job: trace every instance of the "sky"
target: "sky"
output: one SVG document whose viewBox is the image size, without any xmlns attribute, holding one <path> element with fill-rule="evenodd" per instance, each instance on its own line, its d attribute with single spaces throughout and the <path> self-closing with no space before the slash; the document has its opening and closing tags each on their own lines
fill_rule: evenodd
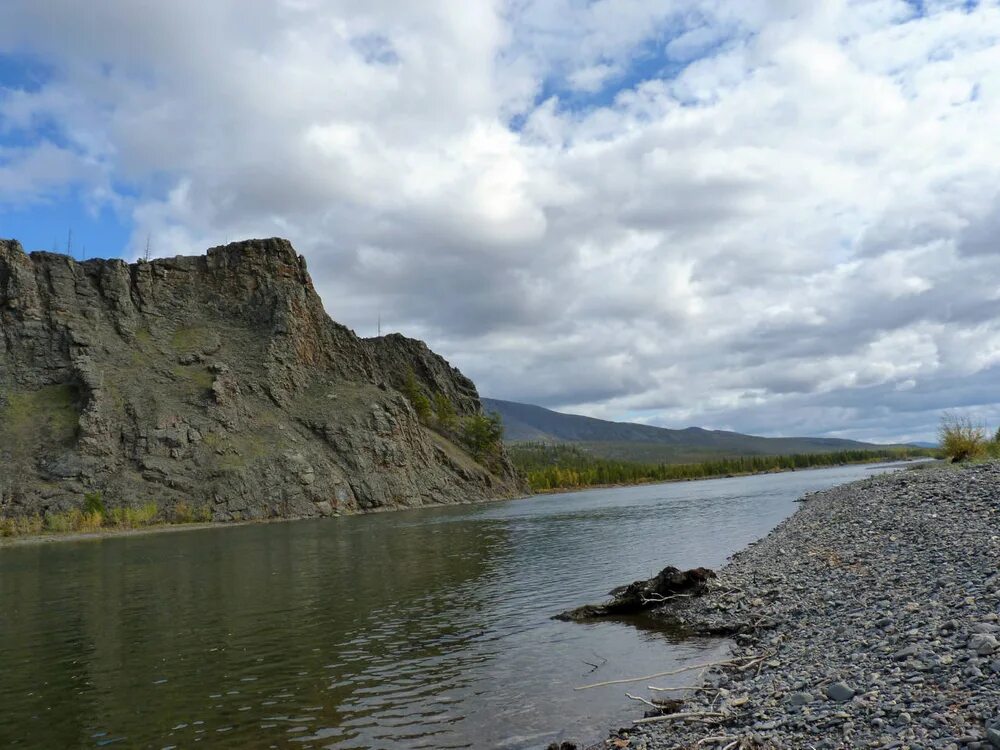
<svg viewBox="0 0 1000 750">
<path fill-rule="evenodd" d="M 422 339 L 475 380 L 482 394 L 588 415 L 674 427 L 693 425 L 768 435 L 823 435 L 880 441 L 933 439 L 944 410 L 966 415 L 995 429 L 1000 417 L 1000 0 L 254 0 L 95 0 L 5 0 L 0 5 L 0 236 L 81 257 L 135 257 L 189 254 L 244 237 L 286 236 L 305 257 L 329 315 L 366 337 L 377 327 Z"/>
</svg>

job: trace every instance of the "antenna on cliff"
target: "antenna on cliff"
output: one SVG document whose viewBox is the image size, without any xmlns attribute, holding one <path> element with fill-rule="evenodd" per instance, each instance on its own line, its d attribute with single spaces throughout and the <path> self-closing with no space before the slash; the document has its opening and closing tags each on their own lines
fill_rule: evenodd
<svg viewBox="0 0 1000 750">
<path fill-rule="evenodd" d="M 72 255 L 72 228 L 68 229 L 67 243 L 67 247 L 66 254 L 68 255 Z"/>
<path fill-rule="evenodd" d="M 381 318 L 380 311 L 378 315 L 377 330 L 377 334 L 380 338 L 381 336 Z"/>
<path fill-rule="evenodd" d="M 147 234 L 144 258 L 147 263 L 150 258 L 150 236 L 151 235 Z"/>
</svg>

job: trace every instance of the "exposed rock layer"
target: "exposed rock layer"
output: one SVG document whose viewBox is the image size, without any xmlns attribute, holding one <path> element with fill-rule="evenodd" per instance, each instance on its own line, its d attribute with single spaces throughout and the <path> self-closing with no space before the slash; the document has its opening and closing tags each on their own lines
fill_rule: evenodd
<svg viewBox="0 0 1000 750">
<path fill-rule="evenodd" d="M 461 416 L 482 412 L 475 385 L 421 343 L 397 335 L 365 341 L 327 317 L 303 261 L 285 239 L 243 241 L 208 250 L 207 255 L 128 264 L 119 260 L 78 261 L 52 253 L 25 253 L 16 241 L 0 241 L 0 471 L 0 514 L 42 513 L 80 506 L 86 492 L 100 491 L 109 506 L 156 502 L 167 516 L 181 504 L 221 520 L 303 516 L 461 502 L 516 495 L 525 490 L 502 450 L 485 465 L 475 462 L 458 443 L 421 425 L 407 400 L 397 389 L 411 370 L 427 394 L 445 393 Z"/>
</svg>

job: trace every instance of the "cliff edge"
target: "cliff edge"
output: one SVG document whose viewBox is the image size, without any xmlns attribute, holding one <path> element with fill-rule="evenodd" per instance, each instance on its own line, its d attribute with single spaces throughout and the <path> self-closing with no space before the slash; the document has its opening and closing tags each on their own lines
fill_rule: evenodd
<svg viewBox="0 0 1000 750">
<path fill-rule="evenodd" d="M 45 251 L 26 254 L 17 241 L 0 241 L 0 515 L 58 512 L 82 506 L 85 493 L 100 492 L 109 508 L 155 502 L 166 518 L 179 505 L 219 521 L 284 517 L 303 517 L 509 497 L 526 490 L 501 447 L 476 461 L 463 446 L 459 430 L 435 430 L 422 423 L 402 389 L 416 387 L 430 398 L 452 404 L 458 421 L 483 413 L 474 384 L 423 344 L 397 335 L 365 341 L 327 316 L 302 259 L 285 239 L 248 240 L 210 249 L 206 255 L 128 264 L 120 260 L 77 260 Z"/>
</svg>

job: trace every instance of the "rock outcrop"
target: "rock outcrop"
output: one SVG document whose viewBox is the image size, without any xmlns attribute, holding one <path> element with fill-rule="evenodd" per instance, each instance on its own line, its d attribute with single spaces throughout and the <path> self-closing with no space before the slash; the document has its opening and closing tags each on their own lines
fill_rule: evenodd
<svg viewBox="0 0 1000 750">
<path fill-rule="evenodd" d="M 526 489 L 501 448 L 482 462 L 473 461 L 454 434 L 436 432 L 421 423 L 400 388 L 411 371 L 427 394 L 445 394 L 459 415 L 474 416 L 482 410 L 474 384 L 421 343 L 396 335 L 365 341 L 327 317 L 303 261 L 285 239 L 250 240 L 210 249 L 206 255 L 128 264 L 119 260 L 76 261 L 67 256 L 41 252 L 27 255 L 16 241 L 0 241 L 0 516 L 61 511 L 80 506 L 86 493 L 100 492 L 109 507 L 156 502 L 166 518 L 178 506 L 218 520 L 299 517 L 481 500 L 522 494 Z"/>
<path fill-rule="evenodd" d="M 674 600 L 699 596 L 705 592 L 709 581 L 717 576 L 714 571 L 701 567 L 684 571 L 669 565 L 652 578 L 635 582 L 617 588 L 608 593 L 613 598 L 605 604 L 591 604 L 557 614 L 552 619 L 571 621 L 585 621 L 603 617 L 632 614 L 661 607 Z"/>
</svg>

